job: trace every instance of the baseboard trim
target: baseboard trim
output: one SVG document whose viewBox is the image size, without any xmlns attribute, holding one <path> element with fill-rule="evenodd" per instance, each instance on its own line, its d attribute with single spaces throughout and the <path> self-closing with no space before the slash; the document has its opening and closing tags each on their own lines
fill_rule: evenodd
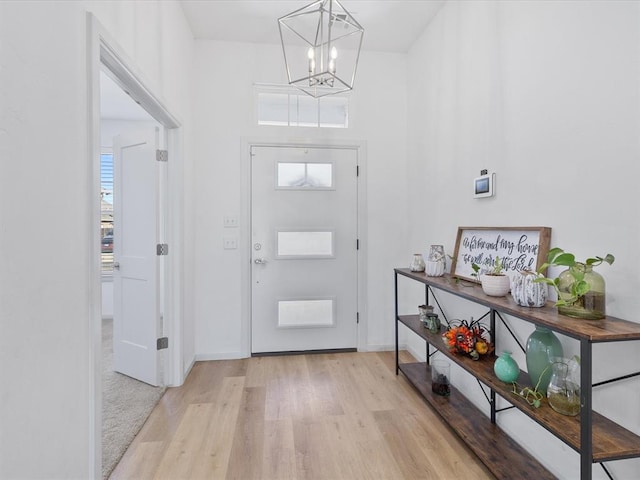
<svg viewBox="0 0 640 480">
<path fill-rule="evenodd" d="M 359 350 L 365 352 L 393 351 L 395 350 L 395 345 L 393 344 L 373 344 L 375 345 L 368 344 L 370 345 L 367 345 L 362 349 Z M 399 349 L 402 350 L 406 347 L 403 345 L 399 345 Z"/>
<path fill-rule="evenodd" d="M 194 356 L 194 362 L 202 361 L 225 360 L 231 360 L 247 358 L 247 355 L 245 355 L 240 352 L 223 352 L 219 353 L 198 354 Z"/>
<path fill-rule="evenodd" d="M 271 352 L 258 352 L 250 354 L 252 357 L 275 356 L 284 356 L 297 355 L 316 354 L 339 353 L 350 353 L 357 352 L 357 348 L 345 348 L 341 349 L 329 349 L 311 350 L 293 351 Z"/>
</svg>

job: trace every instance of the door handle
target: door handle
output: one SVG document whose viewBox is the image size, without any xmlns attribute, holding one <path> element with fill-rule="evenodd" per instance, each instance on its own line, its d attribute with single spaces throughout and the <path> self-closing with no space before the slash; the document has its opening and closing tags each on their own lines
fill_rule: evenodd
<svg viewBox="0 0 640 480">
<path fill-rule="evenodd" d="M 266 264 L 267 262 L 268 261 L 264 258 L 256 258 L 254 261 L 255 264 Z"/>
<path fill-rule="evenodd" d="M 119 270 L 120 268 L 120 266 L 119 262 L 114 262 L 113 267 L 115 270 Z"/>
</svg>

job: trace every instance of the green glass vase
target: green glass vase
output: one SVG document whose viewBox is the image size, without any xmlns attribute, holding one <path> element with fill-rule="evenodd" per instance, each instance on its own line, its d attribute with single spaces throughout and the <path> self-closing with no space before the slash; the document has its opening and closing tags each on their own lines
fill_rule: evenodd
<svg viewBox="0 0 640 480">
<path fill-rule="evenodd" d="M 520 373 L 519 367 L 515 360 L 511 356 L 511 352 L 504 350 L 496 360 L 494 364 L 494 371 L 497 377 L 502 381 L 508 383 L 516 382 Z"/>
<path fill-rule="evenodd" d="M 594 320 L 601 319 L 606 316 L 605 305 L 606 301 L 605 290 L 605 281 L 601 274 L 594 271 L 592 266 L 579 263 L 560 273 L 558 282 L 559 298 L 564 300 L 572 296 L 571 289 L 576 280 L 574 275 L 572 269 L 584 275 L 583 280 L 589 284 L 589 291 L 575 301 L 566 305 L 562 305 L 558 306 L 558 313 L 575 318 Z"/>
<path fill-rule="evenodd" d="M 537 387 L 538 392 L 546 393 L 552 373 L 551 366 L 558 357 L 563 357 L 563 348 L 558 338 L 550 329 L 536 325 L 535 331 L 531 333 L 527 341 L 526 350 L 526 359 L 527 369 L 533 388 Z"/>
</svg>

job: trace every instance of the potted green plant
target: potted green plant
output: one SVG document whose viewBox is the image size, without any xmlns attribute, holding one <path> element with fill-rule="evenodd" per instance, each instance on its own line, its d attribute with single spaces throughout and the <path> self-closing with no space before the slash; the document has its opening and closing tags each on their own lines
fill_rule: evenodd
<svg viewBox="0 0 640 480">
<path fill-rule="evenodd" d="M 571 317 L 585 319 L 603 319 L 606 315 L 605 281 L 603 277 L 592 268 L 604 263 L 613 264 L 615 258 L 612 254 L 608 254 L 604 257 L 587 258 L 584 262 L 576 261 L 575 255 L 567 252 L 560 248 L 554 248 L 549 251 L 546 262 L 539 268 L 538 273 L 542 272 L 550 266 L 561 266 L 568 267 L 554 279 L 543 277 L 536 278 L 536 282 L 544 282 L 556 290 L 558 297 L 556 304 L 560 313 Z"/>
<path fill-rule="evenodd" d="M 472 268 L 474 272 L 472 275 L 479 279 L 483 290 L 488 296 L 504 296 L 508 294 L 510 290 L 510 277 L 504 272 L 502 262 L 500 257 L 496 256 L 495 260 L 488 271 L 481 272 L 481 267 L 473 262 L 472 264 Z"/>
</svg>

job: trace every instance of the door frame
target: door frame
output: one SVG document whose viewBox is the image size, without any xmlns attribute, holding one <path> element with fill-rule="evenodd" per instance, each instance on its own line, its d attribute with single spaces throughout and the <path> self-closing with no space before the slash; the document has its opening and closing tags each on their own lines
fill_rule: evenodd
<svg viewBox="0 0 640 480">
<path fill-rule="evenodd" d="M 359 322 L 357 328 L 357 351 L 365 351 L 367 346 L 367 323 L 368 313 L 366 308 L 367 302 L 367 264 L 368 252 L 367 231 L 366 150 L 366 141 L 346 140 L 294 140 L 284 139 L 280 141 L 249 138 L 243 138 L 241 152 L 242 199 L 240 221 L 245 228 L 240 229 L 239 245 L 242 256 L 241 281 L 241 354 L 245 357 L 251 357 L 251 334 L 252 262 L 251 227 L 251 147 L 279 147 L 328 148 L 351 149 L 356 151 L 359 170 L 357 189 L 357 212 L 359 247 L 357 254 L 357 310 L 359 314 Z"/>
<path fill-rule="evenodd" d="M 166 194 L 166 239 L 158 239 L 171 245 L 171 253 L 165 263 L 164 288 L 160 295 L 164 297 L 163 324 L 164 335 L 169 336 L 169 347 L 165 355 L 163 378 L 166 385 L 181 385 L 184 379 L 182 338 L 183 304 L 182 290 L 183 280 L 183 233 L 182 224 L 183 134 L 180 121 L 174 116 L 154 92 L 159 90 L 151 87 L 136 66 L 92 13 L 87 12 L 87 152 L 89 163 L 87 183 L 91 205 L 86 212 L 90 216 L 88 224 L 93 225 L 88 252 L 87 263 L 90 267 L 90 282 L 89 291 L 91 306 L 89 327 L 91 375 L 90 384 L 91 419 L 89 425 L 90 449 L 90 465 L 94 478 L 102 478 L 102 349 L 101 345 L 102 323 L 101 309 L 102 305 L 100 247 L 100 146 L 100 67 L 108 69 L 112 78 L 140 104 L 165 129 L 160 141 L 168 151 L 171 160 L 168 164 Z"/>
</svg>

